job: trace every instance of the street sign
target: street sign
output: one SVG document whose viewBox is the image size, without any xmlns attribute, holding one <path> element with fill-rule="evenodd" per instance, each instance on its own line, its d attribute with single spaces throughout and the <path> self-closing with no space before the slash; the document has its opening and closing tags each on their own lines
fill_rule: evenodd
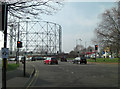
<svg viewBox="0 0 120 89">
<path fill-rule="evenodd" d="M 103 54 L 105 54 L 105 51 L 103 51 Z"/>
<path fill-rule="evenodd" d="M 8 48 L 2 48 L 1 54 L 2 52 L 2 58 L 8 58 L 9 50 Z"/>
</svg>

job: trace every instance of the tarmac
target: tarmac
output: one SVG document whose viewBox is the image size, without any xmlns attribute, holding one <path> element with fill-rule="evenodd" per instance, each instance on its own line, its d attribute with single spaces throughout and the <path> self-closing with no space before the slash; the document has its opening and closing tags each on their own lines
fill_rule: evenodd
<svg viewBox="0 0 120 89">
<path fill-rule="evenodd" d="M 19 67 L 15 70 L 9 71 L 8 70 L 6 74 L 7 78 L 6 77 L 7 81 L 7 84 L 6 82 L 7 89 L 26 89 L 26 88 L 28 85 L 30 81 L 31 75 L 32 77 L 34 70 L 35 72 L 35 68 L 28 62 L 26 64 L 26 74 L 24 78 L 23 65 L 20 61 L 20 63 Z"/>
<path fill-rule="evenodd" d="M 31 65 L 29 61 L 27 62 L 26 63 L 26 75 L 24 78 L 23 69 L 23 65 L 20 61 L 20 63 L 19 67 L 15 70 L 9 71 L 8 70 L 6 74 L 7 78 L 7 83 L 6 86 L 7 84 L 7 89 L 26 89 L 30 83 L 32 79 L 33 74 L 34 76 L 35 70 L 34 66 L 32 66 L 32 63 Z M 90 65 L 92 62 L 89 62 Z M 1 82 L 0 84 L 1 85 Z M 1 87 L 0 88 L 1 89 Z"/>
</svg>

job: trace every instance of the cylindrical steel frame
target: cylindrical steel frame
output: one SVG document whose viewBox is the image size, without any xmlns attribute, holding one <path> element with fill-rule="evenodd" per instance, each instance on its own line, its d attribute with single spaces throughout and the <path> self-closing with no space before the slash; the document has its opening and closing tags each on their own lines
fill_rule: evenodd
<svg viewBox="0 0 120 89">
<path fill-rule="evenodd" d="M 61 38 L 62 34 L 62 30 L 61 26 L 55 23 L 44 21 L 22 21 L 20 22 L 16 22 L 20 25 L 17 26 L 20 28 L 17 28 L 17 33 L 15 38 L 18 38 L 17 35 L 18 37 L 18 33 L 19 35 L 19 41 L 22 41 L 23 45 L 22 49 L 21 47 L 19 51 L 22 53 L 24 52 L 38 54 L 47 54 L 51 55 L 59 53 L 61 53 L 62 49 L 62 40 Z M 12 42 L 9 43 L 13 44 Z M 10 35 L 12 35 L 11 33 Z"/>
</svg>

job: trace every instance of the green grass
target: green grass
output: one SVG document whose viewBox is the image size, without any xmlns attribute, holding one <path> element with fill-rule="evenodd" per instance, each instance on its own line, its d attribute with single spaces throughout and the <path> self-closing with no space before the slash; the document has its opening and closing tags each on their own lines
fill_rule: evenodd
<svg viewBox="0 0 120 89">
<path fill-rule="evenodd" d="M 118 63 L 119 61 L 118 62 L 119 58 L 115 58 L 111 59 L 109 58 L 105 58 L 105 60 L 104 62 L 104 58 L 96 58 L 96 62 L 100 62 L 111 63 Z M 93 59 L 87 59 L 88 62 L 95 62 L 95 60 Z"/>
<path fill-rule="evenodd" d="M 111 58 L 105 58 L 105 60 L 104 62 L 104 58 L 98 58 L 97 57 L 96 62 L 103 63 L 118 63 L 119 62 L 120 64 L 120 59 L 118 58 L 109 59 Z M 93 59 L 87 59 L 88 62 L 95 62 L 95 60 Z M 67 60 L 73 60 L 75 58 L 67 58 Z"/>
<path fill-rule="evenodd" d="M 7 71 L 11 71 L 17 69 L 19 66 L 19 64 L 12 63 L 14 64 L 8 64 L 7 69 Z"/>
<path fill-rule="evenodd" d="M 67 58 L 67 60 L 73 60 L 75 58 Z"/>
</svg>

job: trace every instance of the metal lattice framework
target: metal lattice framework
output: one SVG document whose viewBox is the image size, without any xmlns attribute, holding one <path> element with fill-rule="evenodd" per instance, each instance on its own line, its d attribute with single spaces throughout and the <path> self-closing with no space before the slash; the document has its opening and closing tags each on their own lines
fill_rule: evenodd
<svg viewBox="0 0 120 89">
<path fill-rule="evenodd" d="M 12 26 L 9 26 L 11 30 L 10 30 L 9 34 L 11 35 L 9 35 L 10 41 L 10 50 L 14 50 L 16 48 L 15 44 L 16 46 L 17 40 L 18 40 L 23 42 L 23 46 L 24 47 L 20 48 L 20 52 L 25 52 L 29 53 L 30 52 L 39 54 L 43 54 L 47 53 L 51 55 L 54 54 L 59 53 L 57 52 L 61 53 L 61 26 L 55 23 L 43 21 L 20 21 L 22 22 L 12 23 Z M 13 47 L 14 45 L 14 49 L 12 49 Z M 13 25 L 14 23 L 14 27 Z M 14 41 L 13 39 L 14 37 Z"/>
</svg>

